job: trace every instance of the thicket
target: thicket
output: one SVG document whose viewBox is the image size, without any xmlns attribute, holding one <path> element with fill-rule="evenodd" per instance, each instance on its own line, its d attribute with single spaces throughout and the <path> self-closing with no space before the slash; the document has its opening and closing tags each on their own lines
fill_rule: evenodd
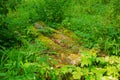
<svg viewBox="0 0 120 80">
<path fill-rule="evenodd" d="M 106 52 L 107 54 L 112 55 L 120 55 L 120 44 L 119 46 L 120 40 L 120 33 L 119 35 L 120 29 L 120 22 L 119 24 L 120 18 L 120 11 L 119 13 L 120 5 L 119 7 L 120 2 L 117 0 L 102 0 L 96 1 L 92 0 L 84 1 L 86 0 L 81 1 L 82 0 L 78 1 L 73 1 L 75 2 L 70 4 L 73 5 L 77 5 L 73 7 L 68 9 L 66 14 L 70 14 L 68 15 L 67 15 L 65 20 L 63 20 L 63 25 L 64 25 L 69 29 L 73 31 L 80 37 L 82 42 L 85 47 L 90 48 L 97 47 L 101 49 L 101 50 Z M 85 6 L 86 5 L 88 6 Z"/>
<path fill-rule="evenodd" d="M 69 79 L 88 80 L 101 80 L 103 79 L 108 80 L 112 79 L 113 80 L 119 80 L 120 76 L 120 62 L 119 64 L 120 57 L 119 59 L 120 51 L 120 16 L 120 1 L 118 0 L 98 0 L 100 1 L 94 0 L 75 0 L 77 1 L 71 0 L 0 0 L 0 59 L 0 78 L 3 80 L 40 80 L 38 79 L 44 80 L 48 79 L 49 80 L 60 80 L 64 79 L 69 80 Z M 96 52 L 94 56 L 90 54 L 94 52 L 83 52 L 83 55 L 81 64 L 76 67 L 77 66 L 66 66 L 62 68 L 58 69 L 53 69 L 48 62 L 49 58 L 48 54 L 43 52 L 44 50 L 48 50 L 47 46 L 43 45 L 45 44 L 36 40 L 37 35 L 38 34 L 33 32 L 32 28 L 33 24 L 38 21 L 42 21 L 49 25 L 51 27 L 55 28 L 59 28 L 59 25 L 69 29 L 73 31 L 81 40 L 79 42 L 85 47 L 89 48 L 89 49 L 93 48 L 97 48 L 108 55 L 114 55 L 114 56 L 102 58 L 97 57 Z"/>
<path fill-rule="evenodd" d="M 62 22 L 62 21 L 64 18 L 64 14 L 65 6 L 63 5 L 67 5 L 67 1 L 62 0 L 58 1 L 48 0 L 40 0 L 42 1 L 36 0 L 37 1 L 31 0 L 27 1 L 23 0 L 17 0 L 9 1 L 11 0 L 4 1 L 2 0 L 1 3 L 1 13 L 2 11 L 1 16 L 1 36 L 0 40 L 2 45 L 4 46 L 7 45 L 7 46 L 15 43 L 14 40 L 15 42 L 14 38 L 18 40 L 19 40 L 20 36 L 18 35 L 25 35 L 29 36 L 26 33 L 26 28 L 30 26 L 33 23 L 39 20 L 49 23 L 51 22 L 52 23 L 58 23 Z"/>
</svg>

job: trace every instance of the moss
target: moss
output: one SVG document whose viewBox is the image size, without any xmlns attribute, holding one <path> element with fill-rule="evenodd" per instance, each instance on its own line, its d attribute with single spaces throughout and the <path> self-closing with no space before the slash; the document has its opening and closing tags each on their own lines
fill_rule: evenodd
<svg viewBox="0 0 120 80">
<path fill-rule="evenodd" d="M 75 36 L 72 32 L 66 29 L 63 30 L 63 28 L 60 30 L 56 30 L 52 28 L 48 27 L 50 30 L 54 31 L 55 32 L 51 35 L 53 36 L 47 36 L 42 33 L 38 31 L 39 30 L 33 27 L 33 31 L 37 33 L 38 33 L 38 39 L 43 42 L 43 43 L 51 49 L 57 52 L 58 53 L 69 53 L 67 54 L 72 53 L 78 53 L 79 49 L 80 46 L 72 36 Z M 69 33 L 70 33 L 72 34 L 68 36 Z"/>
<path fill-rule="evenodd" d="M 76 53 L 80 50 L 79 49 L 80 45 L 74 40 L 71 38 L 65 35 L 61 34 L 54 34 L 53 37 L 52 37 L 55 42 L 61 46 L 69 50 L 71 51 L 69 52 Z"/>
<path fill-rule="evenodd" d="M 38 32 L 38 39 L 42 42 L 48 47 L 55 52 L 59 54 L 53 55 L 50 56 L 58 62 L 59 63 L 54 66 L 61 64 L 60 65 L 70 64 L 71 65 L 77 65 L 79 62 L 80 56 L 79 54 L 80 50 L 79 52 L 80 48 L 84 51 L 81 47 L 76 40 L 79 38 L 73 33 L 71 31 L 64 28 L 62 28 L 58 30 L 52 29 L 54 28 L 46 27 L 48 28 L 54 32 L 52 35 L 53 36 L 47 36 L 45 35 L 41 32 L 37 31 L 36 27 L 35 29 L 34 27 L 34 31 Z"/>
<path fill-rule="evenodd" d="M 41 34 L 39 34 L 38 39 L 48 46 L 54 50 L 58 48 L 58 49 L 61 48 L 60 46 L 54 43 L 54 41 L 53 41 L 49 38 Z"/>
<path fill-rule="evenodd" d="M 63 34 L 67 36 L 76 41 L 80 40 L 81 39 L 77 36 L 71 31 L 65 28 L 62 28 L 57 31 L 59 31 Z"/>
</svg>

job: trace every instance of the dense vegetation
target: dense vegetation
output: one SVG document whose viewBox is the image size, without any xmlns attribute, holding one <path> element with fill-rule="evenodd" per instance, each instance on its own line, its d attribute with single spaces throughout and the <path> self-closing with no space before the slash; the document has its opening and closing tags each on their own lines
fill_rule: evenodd
<svg viewBox="0 0 120 80">
<path fill-rule="evenodd" d="M 3 80 L 119 80 L 120 78 L 120 21 L 120 1 L 118 0 L 62 0 L 0 0 L 0 79 Z M 49 37 L 56 31 L 60 29 L 66 29 L 72 31 L 75 36 L 73 37 L 77 37 L 77 44 L 81 44 L 80 45 L 79 49 L 83 48 L 86 50 L 79 51 L 81 61 L 76 65 L 66 65 L 58 67 L 55 67 L 56 63 L 55 59 L 49 60 L 51 55 L 56 55 L 57 53 L 56 51 L 48 46 L 47 42 L 42 39 L 37 38 L 42 35 Z M 40 21 L 41 25 L 49 26 L 41 31 L 34 30 L 34 24 Z M 54 46 L 57 44 L 51 44 Z"/>
</svg>

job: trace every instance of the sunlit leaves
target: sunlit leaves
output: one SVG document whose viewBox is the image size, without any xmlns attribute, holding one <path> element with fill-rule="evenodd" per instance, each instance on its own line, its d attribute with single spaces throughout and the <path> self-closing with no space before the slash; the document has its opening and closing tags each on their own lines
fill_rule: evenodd
<svg viewBox="0 0 120 80">
<path fill-rule="evenodd" d="M 76 70 L 72 73 L 73 75 L 73 79 L 81 79 L 82 74 L 83 75 L 82 71 L 80 67 L 76 67 Z"/>
</svg>

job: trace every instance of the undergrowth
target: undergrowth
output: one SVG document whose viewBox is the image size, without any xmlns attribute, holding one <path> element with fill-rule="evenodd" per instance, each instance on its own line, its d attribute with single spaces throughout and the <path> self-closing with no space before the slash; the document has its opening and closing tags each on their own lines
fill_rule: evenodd
<svg viewBox="0 0 120 80">
<path fill-rule="evenodd" d="M 1 0 L 0 3 L 0 79 L 3 80 L 119 80 L 120 78 L 120 41 L 120 14 L 120 0 L 101 0 L 97 1 L 93 0 L 75 0 L 77 1 L 71 0 L 12 0 L 14 1 L 8 0 Z M 80 40 L 79 39 L 78 44 L 82 44 L 81 46 L 88 48 L 88 50 L 80 52 L 81 58 L 81 62 L 77 65 L 66 65 L 59 68 L 53 67 L 58 63 L 53 59 L 51 59 L 50 55 L 53 55 L 52 50 L 44 43 L 37 39 L 39 33 L 36 33 L 33 29 L 34 23 L 38 21 L 42 21 L 50 27 L 57 29 L 61 28 L 61 26 L 70 30 L 74 32 Z M 43 31 L 45 35 L 50 35 L 50 31 Z"/>
<path fill-rule="evenodd" d="M 81 41 L 85 47 L 90 48 L 97 47 L 101 49 L 101 50 L 106 52 L 107 54 L 112 55 L 120 55 L 120 49 L 119 51 L 120 46 L 119 43 L 120 39 L 119 35 L 120 37 L 119 30 L 120 32 L 119 26 L 119 22 L 118 24 L 120 14 L 119 13 L 116 9 L 117 8 L 118 10 L 119 6 L 115 7 L 115 6 L 119 4 L 119 3 L 116 2 L 111 0 L 112 1 L 105 1 L 104 3 L 104 0 L 97 1 L 89 0 L 88 2 L 80 1 L 73 1 L 75 2 L 70 4 L 75 5 L 71 8 L 70 6 L 69 9 L 65 13 L 70 15 L 66 15 L 66 19 L 63 20 L 62 24 L 69 29 L 73 31 L 74 31 L 75 34 L 81 38 Z M 87 5 L 89 6 L 84 6 Z"/>
</svg>

